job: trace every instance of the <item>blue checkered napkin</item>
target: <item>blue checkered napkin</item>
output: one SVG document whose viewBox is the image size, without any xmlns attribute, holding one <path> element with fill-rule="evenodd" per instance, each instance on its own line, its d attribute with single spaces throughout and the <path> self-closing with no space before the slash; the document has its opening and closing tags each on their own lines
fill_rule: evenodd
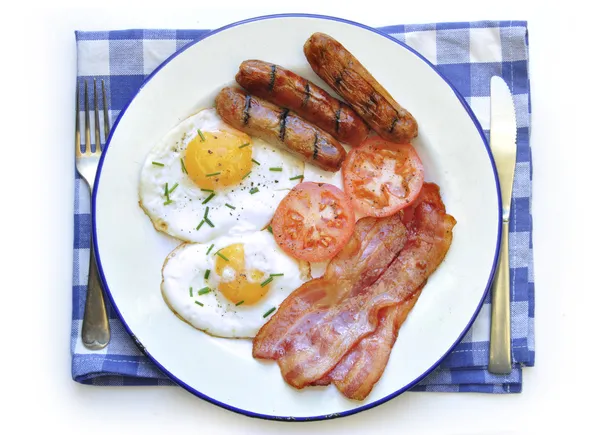
<svg viewBox="0 0 600 435">
<path fill-rule="evenodd" d="M 500 74 L 508 83 L 515 100 L 518 129 L 518 149 L 511 224 L 509 238 L 510 245 L 513 372 L 507 376 L 490 375 L 486 370 L 489 348 L 490 300 L 486 300 L 472 328 L 435 371 L 412 389 L 416 391 L 511 393 L 520 392 L 522 387 L 522 367 L 534 365 L 534 289 L 531 202 L 530 99 L 529 89 L 527 23 L 520 21 L 485 22 L 389 26 L 380 30 L 414 48 L 434 64 L 454 85 L 470 105 L 485 131 L 489 135 L 490 77 Z M 146 357 L 137 348 L 113 310 L 109 308 L 112 337 L 110 344 L 103 351 L 89 352 L 80 341 L 88 269 L 90 226 L 90 195 L 84 181 L 76 174 L 75 187 L 74 252 L 73 261 L 73 317 L 71 334 L 72 376 L 76 382 L 98 385 L 172 385 L 171 381 Z M 139 88 L 145 78 L 167 57 L 186 44 L 206 34 L 207 30 L 124 30 L 101 32 L 76 32 L 78 64 L 78 77 L 105 79 L 109 92 L 108 103 L 113 121 Z"/>
</svg>

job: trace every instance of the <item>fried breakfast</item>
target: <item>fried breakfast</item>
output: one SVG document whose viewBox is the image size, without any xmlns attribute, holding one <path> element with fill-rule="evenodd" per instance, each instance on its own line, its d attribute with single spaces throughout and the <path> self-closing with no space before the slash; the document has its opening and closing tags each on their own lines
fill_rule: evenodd
<svg viewBox="0 0 600 435">
<path fill-rule="evenodd" d="M 315 32 L 304 44 L 304 55 L 315 73 L 343 99 L 339 99 L 309 80 L 277 64 L 255 59 L 242 61 L 235 76 L 238 86 L 226 86 L 218 92 L 213 107 L 205 108 L 180 122 L 150 149 L 141 171 L 139 183 L 139 204 L 156 229 L 182 242 L 164 260 L 160 289 L 165 303 L 177 317 L 198 330 L 222 339 L 252 339 L 252 357 L 277 362 L 284 381 L 296 389 L 333 384 L 342 395 L 353 400 L 365 400 L 384 372 L 401 328 L 451 246 L 456 220 L 446 212 L 439 186 L 426 181 L 426 171 L 412 142 L 419 130 L 415 118 L 394 99 L 343 45 L 328 35 Z M 316 179 L 317 170 L 342 177 L 322 182 Z M 322 276 L 315 272 L 317 264 L 323 265 Z"/>
</svg>

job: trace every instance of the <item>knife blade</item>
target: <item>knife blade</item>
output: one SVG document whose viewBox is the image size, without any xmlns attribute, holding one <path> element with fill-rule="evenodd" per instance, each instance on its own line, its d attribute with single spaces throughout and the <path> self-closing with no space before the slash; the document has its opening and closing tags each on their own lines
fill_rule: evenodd
<svg viewBox="0 0 600 435">
<path fill-rule="evenodd" d="M 498 175 L 501 194 L 502 214 L 502 223 L 501 246 L 495 275 L 491 290 L 492 291 L 490 345 L 488 372 L 496 374 L 509 374 L 512 370 L 511 345 L 510 298 L 509 240 L 508 239 L 512 194 L 516 162 L 517 147 L 516 142 L 517 128 L 513 97 L 506 82 L 500 76 L 493 76 L 490 81 L 491 101 L 490 145 Z"/>
</svg>

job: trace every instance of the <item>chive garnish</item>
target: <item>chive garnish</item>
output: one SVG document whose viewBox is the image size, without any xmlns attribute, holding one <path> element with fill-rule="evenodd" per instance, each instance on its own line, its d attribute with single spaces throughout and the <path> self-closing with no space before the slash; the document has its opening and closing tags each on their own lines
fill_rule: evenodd
<svg viewBox="0 0 600 435">
<path fill-rule="evenodd" d="M 271 275 L 270 277 L 260 284 L 262 288 L 268 284 L 272 281 L 273 281 L 273 277 Z"/>
<path fill-rule="evenodd" d="M 203 134 L 199 128 L 197 131 L 203 142 L 206 140 Z"/>
<path fill-rule="evenodd" d="M 210 207 L 206 207 L 204 215 L 205 220 L 208 216 L 209 208 Z"/>
<path fill-rule="evenodd" d="M 267 228 L 268 231 L 272 234 L 273 234 L 273 231 L 271 226 L 270 224 Z"/>
<path fill-rule="evenodd" d="M 270 274 L 271 277 L 275 277 L 284 276 L 284 274 L 282 273 L 278 273 L 276 274 Z"/>
<path fill-rule="evenodd" d="M 236 207 L 231 205 L 227 203 L 226 202 L 225 206 L 233 210 L 237 209 L 236 208 Z"/>
<path fill-rule="evenodd" d="M 260 164 L 257 160 L 253 159 L 251 160 L 258 165 L 260 165 Z"/>
<path fill-rule="evenodd" d="M 246 143 L 238 147 L 240 149 L 244 148 L 250 145 L 250 143 Z"/>
<path fill-rule="evenodd" d="M 163 167 L 164 165 L 163 163 L 152 161 L 152 163 L 153 165 Z"/>
<path fill-rule="evenodd" d="M 254 194 L 258 192 L 260 190 L 256 187 L 254 187 L 250 190 L 250 194 Z"/>
<path fill-rule="evenodd" d="M 216 252 L 216 256 L 217 255 L 223 259 L 223 260 L 228 261 L 230 260 L 225 256 L 219 252 Z"/>
<path fill-rule="evenodd" d="M 291 181 L 304 178 L 304 176 L 302 175 L 297 175 L 297 176 L 289 178 L 290 181 L 291 179 Z"/>
<path fill-rule="evenodd" d="M 211 244 L 211 245 L 207 251 L 206 255 L 208 255 L 213 248 L 214 246 L 214 244 Z"/>
<path fill-rule="evenodd" d="M 252 171 L 250 171 L 245 175 L 244 175 L 242 179 L 244 179 L 250 175 Z"/>
<path fill-rule="evenodd" d="M 170 194 L 177 188 L 179 184 L 178 183 L 174 183 L 176 184 L 167 192 Z"/>
<path fill-rule="evenodd" d="M 220 172 L 216 172 L 214 173 L 206 174 L 206 177 L 210 177 L 219 175 L 222 173 Z"/>
<path fill-rule="evenodd" d="M 208 287 L 204 287 L 204 288 L 198 291 L 198 295 L 201 295 L 206 294 L 210 292 L 210 288 Z"/>
<path fill-rule="evenodd" d="M 278 172 L 280 172 L 282 171 L 282 167 L 272 167 L 268 169 L 271 171 Z"/>
<path fill-rule="evenodd" d="M 210 227 L 213 228 L 214 228 L 214 225 L 210 219 L 206 218 L 205 220 Z"/>
<path fill-rule="evenodd" d="M 165 183 L 164 195 L 167 199 L 168 200 L 169 200 L 169 196 L 168 183 Z"/>
<path fill-rule="evenodd" d="M 186 174 L 188 174 L 188 173 L 183 160 L 181 157 L 180 159 L 182 172 Z"/>
<path fill-rule="evenodd" d="M 275 311 L 276 309 L 277 308 L 273 307 L 269 310 L 264 314 L 263 313 L 263 318 L 265 318 Z"/>
<path fill-rule="evenodd" d="M 205 272 L 204 278 L 207 279 L 208 279 L 208 278 L 210 274 L 210 270 L 208 268 Z"/>
<path fill-rule="evenodd" d="M 238 306 L 241 305 L 244 303 L 244 300 L 240 301 L 234 305 Z"/>
<path fill-rule="evenodd" d="M 199 230 L 205 222 L 203 219 L 198 225 L 196 228 L 196 230 Z"/>
<path fill-rule="evenodd" d="M 208 203 L 215 195 L 216 197 L 215 193 L 211 193 L 202 203 L 203 204 L 205 204 Z"/>
<path fill-rule="evenodd" d="M 173 203 L 173 201 L 169 199 L 169 200 L 166 201 L 162 204 L 166 205 L 170 205 L 169 204 Z"/>
<path fill-rule="evenodd" d="M 193 297 L 193 290 L 191 286 L 189 289 L 190 297 Z"/>
<path fill-rule="evenodd" d="M 203 307 L 204 305 L 204 304 L 198 301 L 195 301 L 196 304 Z"/>
<path fill-rule="evenodd" d="M 207 189 L 201 189 L 202 193 L 203 192 L 213 193 L 214 191 L 215 190 Z"/>
</svg>

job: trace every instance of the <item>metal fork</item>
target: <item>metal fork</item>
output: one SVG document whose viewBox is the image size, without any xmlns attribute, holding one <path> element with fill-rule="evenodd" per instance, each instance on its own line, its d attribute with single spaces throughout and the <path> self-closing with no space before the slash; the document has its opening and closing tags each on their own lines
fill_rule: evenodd
<svg viewBox="0 0 600 435">
<path fill-rule="evenodd" d="M 82 341 L 87 348 L 94 350 L 103 349 L 108 343 L 110 339 L 110 330 L 104 296 L 97 269 L 92 232 L 90 240 L 90 260 L 87 293 L 82 329 Z M 98 96 L 96 82 L 94 78 L 94 105 L 95 127 L 95 149 L 92 153 L 90 130 L 90 120 L 88 90 L 88 81 L 84 81 L 85 136 L 85 151 L 81 152 L 80 113 L 80 82 L 77 86 L 76 103 L 75 143 L 76 165 L 78 173 L 84 178 L 92 193 L 98 165 L 102 151 L 101 146 Z M 104 127 L 105 141 L 108 136 L 109 126 L 105 84 L 102 79 L 102 88 L 104 112 Z"/>
</svg>

